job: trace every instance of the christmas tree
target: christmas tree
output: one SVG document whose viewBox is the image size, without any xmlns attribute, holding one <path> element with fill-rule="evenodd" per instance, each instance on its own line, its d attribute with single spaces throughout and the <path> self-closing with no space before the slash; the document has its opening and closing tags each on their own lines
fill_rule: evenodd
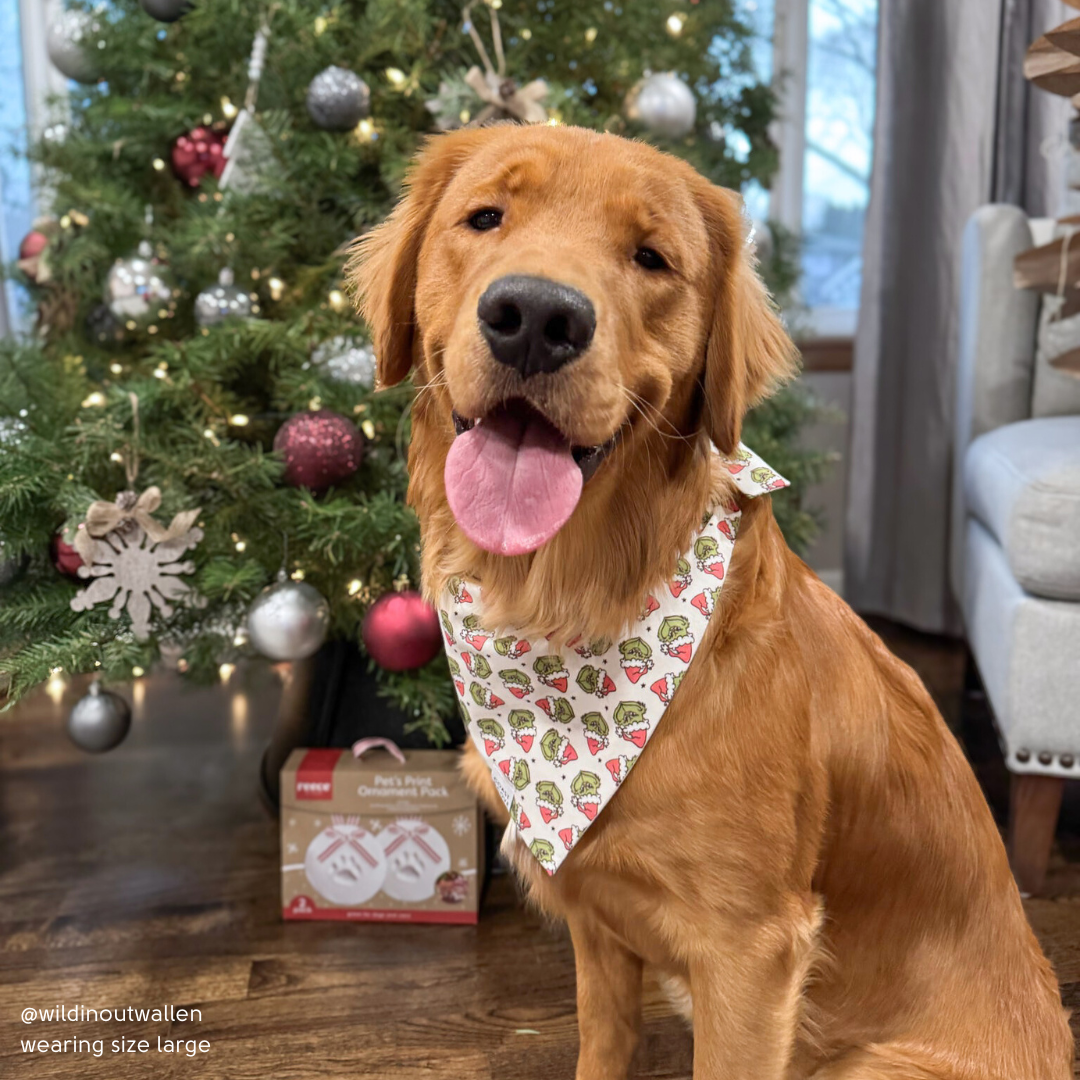
<svg viewBox="0 0 1080 1080">
<path fill-rule="evenodd" d="M 0 674 L 9 703 L 52 675 L 98 671 L 106 682 L 127 680 L 163 660 L 200 679 L 257 652 L 286 660 L 311 652 L 325 633 L 360 641 L 365 616 L 380 597 L 397 594 L 418 580 L 419 534 L 405 500 L 410 387 L 372 392 L 372 355 L 342 278 L 351 243 L 389 213 L 408 161 L 428 133 L 490 118 L 580 125 L 645 138 L 687 159 L 719 185 L 767 184 L 777 162 L 768 131 L 776 102 L 751 69 L 751 30 L 731 0 L 585 2 L 498 0 L 461 6 L 453 0 L 113 0 L 109 5 L 72 2 L 50 32 L 50 56 L 76 84 L 35 151 L 51 213 L 25 241 L 16 272 L 37 308 L 31 337 L 0 346 Z M 445 660 L 423 639 L 397 665 L 395 640 L 368 641 L 383 691 L 436 743 L 455 705 Z M 794 446 L 807 406 L 790 396 L 763 408 L 746 437 L 795 483 L 776 507 L 792 542 L 804 542 L 812 523 L 799 498 L 821 462 Z M 782 284 L 791 264 L 780 254 L 773 259 Z"/>
</svg>

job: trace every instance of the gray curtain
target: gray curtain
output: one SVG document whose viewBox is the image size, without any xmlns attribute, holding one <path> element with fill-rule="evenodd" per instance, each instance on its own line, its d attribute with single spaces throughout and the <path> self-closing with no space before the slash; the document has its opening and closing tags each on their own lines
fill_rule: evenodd
<svg viewBox="0 0 1080 1080">
<path fill-rule="evenodd" d="M 1002 27 L 999 54 L 999 81 L 996 117 L 994 169 L 991 200 L 1021 206 L 1033 217 L 1056 216 L 1062 209 L 1066 141 L 1068 118 L 1075 112 L 1067 100 L 1035 89 L 1023 78 L 1023 62 L 1028 45 L 1047 30 L 1079 14 L 1059 0 L 1007 0 L 1002 6 Z"/>
<path fill-rule="evenodd" d="M 861 308 L 855 347 L 845 547 L 844 594 L 858 611 L 885 615 L 929 632 L 955 632 L 960 628 L 948 584 L 953 365 L 956 349 L 961 235 L 968 216 L 980 205 L 995 200 L 1019 203 L 1038 215 L 1057 210 L 1061 154 L 1044 154 L 1046 135 L 1061 109 L 1028 89 L 1019 70 L 1028 41 L 1068 16 L 1060 0 L 881 0 L 874 166 L 866 230 Z"/>
</svg>

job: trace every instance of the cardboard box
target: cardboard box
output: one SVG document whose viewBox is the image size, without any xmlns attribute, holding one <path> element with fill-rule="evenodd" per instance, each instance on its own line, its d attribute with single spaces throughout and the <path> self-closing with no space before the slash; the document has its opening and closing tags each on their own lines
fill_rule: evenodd
<svg viewBox="0 0 1080 1080">
<path fill-rule="evenodd" d="M 339 920 L 476 924 L 484 870 L 484 832 L 481 810 L 459 774 L 457 751 L 404 751 L 404 765 L 382 751 L 357 760 L 348 749 L 296 749 L 281 770 L 282 917 L 291 920 Z"/>
</svg>

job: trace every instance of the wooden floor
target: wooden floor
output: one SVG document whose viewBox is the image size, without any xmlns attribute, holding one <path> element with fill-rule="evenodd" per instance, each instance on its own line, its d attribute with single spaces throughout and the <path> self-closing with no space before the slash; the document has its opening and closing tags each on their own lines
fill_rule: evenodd
<svg viewBox="0 0 1080 1080">
<path fill-rule="evenodd" d="M 479 928 L 282 923 L 279 916 L 276 825 L 259 805 L 256 766 L 272 723 L 279 690 L 273 673 L 261 670 L 234 675 L 229 687 L 193 691 L 168 674 L 145 679 L 137 686 L 134 730 L 126 743 L 114 753 L 90 759 L 68 745 L 61 728 L 69 704 L 41 695 L 0 719 L 0 1076 L 119 1080 L 144 1077 L 249 1080 L 366 1077 L 400 1080 L 547 1080 L 572 1076 L 576 1044 L 573 957 L 566 937 L 522 909 L 508 878 L 494 879 Z M 1029 915 L 1058 970 L 1067 1003 L 1080 1003 L 1080 806 L 1068 801 L 1051 876 L 1053 898 L 1029 902 Z M 691 1066 L 690 1036 L 652 987 L 647 1001 L 647 1036 L 634 1073 L 638 1078 L 689 1078 Z M 958 723 L 963 657 L 957 647 L 891 630 L 889 640 L 927 679 L 951 723 Z M 197 1006 L 202 1022 L 21 1023 L 21 1010 L 59 1005 L 105 1009 Z M 977 722 L 962 732 L 997 813 L 1003 813 L 1004 772 L 988 727 Z M 105 1039 L 103 1052 L 24 1054 L 20 1042 L 31 1039 Z M 194 1055 L 158 1052 L 158 1038 L 209 1043 Z M 148 1040 L 149 1052 L 120 1054 L 109 1045 L 117 1039 Z"/>
</svg>

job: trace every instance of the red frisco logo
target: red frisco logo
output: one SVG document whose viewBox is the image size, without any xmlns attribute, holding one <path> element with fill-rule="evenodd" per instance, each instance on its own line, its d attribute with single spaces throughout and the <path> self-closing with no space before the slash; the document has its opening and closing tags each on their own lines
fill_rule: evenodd
<svg viewBox="0 0 1080 1080">
<path fill-rule="evenodd" d="M 297 769 L 295 784 L 295 797 L 299 800 L 331 800 L 333 793 L 333 771 L 342 753 L 340 749 L 307 750 Z"/>
</svg>

